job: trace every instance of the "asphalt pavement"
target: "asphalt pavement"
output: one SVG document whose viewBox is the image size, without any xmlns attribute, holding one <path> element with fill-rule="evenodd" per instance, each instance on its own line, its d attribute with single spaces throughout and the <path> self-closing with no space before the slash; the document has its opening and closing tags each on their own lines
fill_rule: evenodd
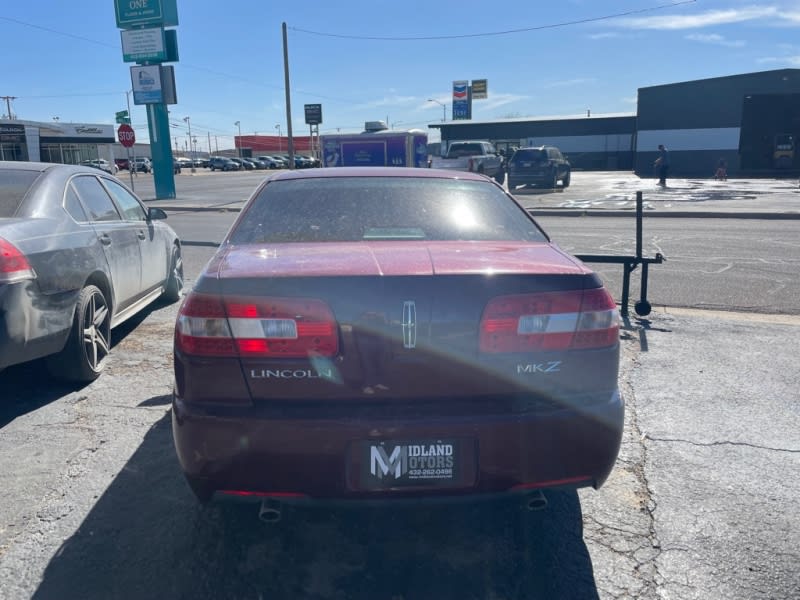
<svg viewBox="0 0 800 600">
<path fill-rule="evenodd" d="M 632 216 L 636 209 L 636 192 L 642 191 L 643 207 L 647 217 L 698 218 L 800 219 L 800 183 L 795 179 L 732 179 L 717 181 L 712 178 L 670 178 L 666 187 L 659 187 L 655 179 L 639 177 L 629 172 L 573 172 L 571 185 L 567 188 L 546 189 L 518 188 L 513 194 L 524 207 L 539 215 L 564 216 Z M 156 200 L 151 176 L 139 175 L 136 179 L 137 193 L 149 204 L 169 211 L 210 210 L 240 210 L 250 194 L 259 182 L 274 173 L 267 172 L 221 173 L 215 174 L 199 168 L 195 174 L 187 173 L 176 176 L 177 198 Z M 215 184 L 220 181 L 228 184 L 224 188 L 208 193 L 212 176 Z M 127 175 L 120 173 L 120 179 L 128 184 Z"/>
</svg>

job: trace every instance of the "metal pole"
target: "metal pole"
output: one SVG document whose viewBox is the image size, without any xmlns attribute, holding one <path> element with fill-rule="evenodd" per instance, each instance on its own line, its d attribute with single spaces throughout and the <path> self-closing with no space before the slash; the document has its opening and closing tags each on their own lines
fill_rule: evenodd
<svg viewBox="0 0 800 600">
<path fill-rule="evenodd" d="M 188 124 L 189 147 L 190 152 L 192 155 L 192 159 L 191 172 L 194 173 L 197 171 L 194 165 L 194 158 L 192 150 L 192 139 L 191 128 L 190 117 L 188 116 L 183 119 Z"/>
<path fill-rule="evenodd" d="M 636 259 L 642 259 L 642 246 L 643 212 L 643 195 L 641 191 L 637 191 L 636 196 Z"/>
<path fill-rule="evenodd" d="M 131 148 L 127 147 L 128 166 L 131 190 L 135 192 L 134 182 L 133 171 L 135 167 L 135 149 L 133 155 L 134 162 L 132 162 L 131 152 Z M 130 98 L 129 94 L 133 91 L 131 90 L 125 92 L 128 112 L 128 117 L 132 124 L 132 118 L 130 102 Z"/>
<path fill-rule="evenodd" d="M 208 138 L 208 157 L 210 160 L 211 152 L 211 147 L 210 132 L 207 132 Z"/>
<path fill-rule="evenodd" d="M 290 78 L 289 73 L 288 50 L 287 25 L 283 21 L 282 26 L 284 65 L 285 87 L 286 104 L 287 126 L 287 139 L 289 159 L 289 170 L 295 169 L 294 152 L 294 147 L 292 131 L 291 103 L 290 94 Z"/>
<path fill-rule="evenodd" d="M 242 158 L 241 139 L 241 132 L 240 121 L 236 121 L 234 124 L 238 129 L 238 155 L 240 159 Z M 237 146 L 236 142 L 234 146 Z"/>
</svg>

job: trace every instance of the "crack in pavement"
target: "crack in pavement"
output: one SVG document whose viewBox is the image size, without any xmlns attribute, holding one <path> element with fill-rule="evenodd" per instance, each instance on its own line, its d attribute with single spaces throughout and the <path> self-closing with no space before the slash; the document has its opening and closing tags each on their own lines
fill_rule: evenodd
<svg viewBox="0 0 800 600">
<path fill-rule="evenodd" d="M 746 442 L 726 441 L 728 440 L 709 442 L 699 442 L 677 438 L 663 438 L 651 436 L 643 433 L 642 438 L 656 442 L 671 443 L 683 443 L 695 446 L 706 447 L 723 446 L 725 445 L 743 447 L 776 452 L 793 453 L 793 454 L 800 453 L 800 449 L 779 448 L 766 446 Z"/>
</svg>

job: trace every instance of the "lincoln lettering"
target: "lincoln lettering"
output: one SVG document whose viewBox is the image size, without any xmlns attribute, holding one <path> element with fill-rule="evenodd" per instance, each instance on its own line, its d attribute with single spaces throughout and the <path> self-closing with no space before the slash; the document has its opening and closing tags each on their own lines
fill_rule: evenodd
<svg viewBox="0 0 800 600">
<path fill-rule="evenodd" d="M 251 369 L 251 378 L 256 379 L 267 379 L 271 378 L 286 379 L 317 379 L 321 378 L 330 379 L 334 378 L 333 369 L 328 368 L 324 369 Z"/>
</svg>

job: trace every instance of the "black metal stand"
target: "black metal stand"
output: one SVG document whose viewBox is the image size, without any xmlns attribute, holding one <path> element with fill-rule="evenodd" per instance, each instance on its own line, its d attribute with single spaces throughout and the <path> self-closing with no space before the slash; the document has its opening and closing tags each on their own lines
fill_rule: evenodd
<svg viewBox="0 0 800 600">
<path fill-rule="evenodd" d="M 637 191 L 636 196 L 636 256 L 602 255 L 587 255 L 577 254 L 576 257 L 585 262 L 600 263 L 614 263 L 623 265 L 623 285 L 620 312 L 622 316 L 628 316 L 628 307 L 630 291 L 630 274 L 641 264 L 642 270 L 640 292 L 640 298 L 634 307 L 636 313 L 641 316 L 649 315 L 652 308 L 647 299 L 649 264 L 661 264 L 666 260 L 661 253 L 656 253 L 655 258 L 642 257 L 643 200 L 642 191 Z"/>
</svg>

